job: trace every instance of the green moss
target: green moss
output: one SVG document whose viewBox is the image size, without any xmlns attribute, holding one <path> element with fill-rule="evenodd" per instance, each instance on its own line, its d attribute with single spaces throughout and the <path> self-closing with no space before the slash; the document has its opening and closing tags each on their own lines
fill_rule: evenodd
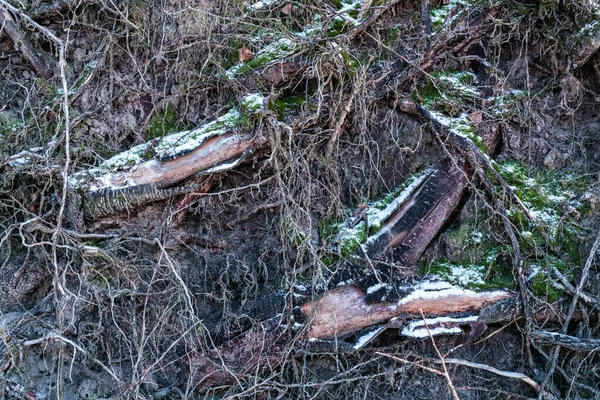
<svg viewBox="0 0 600 400">
<path fill-rule="evenodd" d="M 498 257 L 506 251 L 506 247 L 495 247 L 480 259 L 480 263 L 462 262 L 453 262 L 446 260 L 439 260 L 435 262 L 421 266 L 421 274 L 433 274 L 441 277 L 446 281 L 459 286 L 471 289 L 481 290 L 502 289 L 511 289 L 515 287 L 514 279 L 510 271 L 497 261 Z"/>
<path fill-rule="evenodd" d="M 15 134 L 19 128 L 24 125 L 18 118 L 14 118 L 9 114 L 4 112 L 0 112 L 0 152 L 4 151 L 6 145 L 5 140 L 9 137 Z"/>
<path fill-rule="evenodd" d="M 401 30 L 401 26 L 395 26 L 386 30 L 384 34 L 384 38 L 383 42 L 386 46 L 391 47 L 397 42 L 400 37 Z"/>
<path fill-rule="evenodd" d="M 557 301 L 560 297 L 560 292 L 552 286 L 546 275 L 544 271 L 539 271 L 530 281 L 531 290 L 536 297 L 544 299 L 549 303 L 553 303 Z"/>
<path fill-rule="evenodd" d="M 356 58 L 350 53 L 346 51 L 340 51 L 340 53 L 339 53 L 343 60 L 346 67 L 347 72 L 350 77 L 354 77 L 356 74 L 357 69 L 360 68 L 360 63 L 358 59 Z"/>
<path fill-rule="evenodd" d="M 90 77 L 92 73 L 98 64 L 98 61 L 94 60 L 93 61 L 87 64 L 76 81 L 72 86 L 71 92 L 73 93 L 77 91 Z"/>
<path fill-rule="evenodd" d="M 280 120 L 283 120 L 287 112 L 292 111 L 300 111 L 305 103 L 306 105 L 306 97 L 302 95 L 297 96 L 289 96 L 277 99 L 269 107 L 271 110 L 276 112 Z"/>
<path fill-rule="evenodd" d="M 431 107 L 435 105 L 444 99 L 439 89 L 429 80 L 424 86 L 418 88 L 413 94 L 413 100 L 419 103 L 425 107 Z"/>
<path fill-rule="evenodd" d="M 334 37 L 346 32 L 351 25 L 344 18 L 337 16 L 339 17 L 336 17 L 332 20 L 327 28 L 327 35 L 330 37 Z"/>
<path fill-rule="evenodd" d="M 416 91 L 414 96 L 414 100 L 429 110 L 438 122 L 456 134 L 468 138 L 481 150 L 486 154 L 488 150 L 486 144 L 482 137 L 478 135 L 475 128 L 469 120 L 468 116 L 469 104 L 473 102 L 479 95 L 478 89 L 474 86 L 475 82 L 475 76 L 469 72 L 455 72 L 448 71 L 432 73 L 428 78 L 427 83 Z"/>
<path fill-rule="evenodd" d="M 519 239 L 522 249 L 527 257 L 535 259 L 542 253 L 547 265 L 553 265 L 566 273 L 573 265 L 580 265 L 583 261 L 579 237 L 583 235 L 582 229 L 576 221 L 578 209 L 582 207 L 582 195 L 587 192 L 591 184 L 589 176 L 581 175 L 563 171 L 552 171 L 527 168 L 524 164 L 510 160 L 498 163 L 496 168 L 530 212 L 533 218 L 531 221 L 515 204 L 507 204 L 509 218 L 521 231 Z"/>
<path fill-rule="evenodd" d="M 146 127 L 146 137 L 148 141 L 158 137 L 162 137 L 170 133 L 186 130 L 187 126 L 178 120 L 177 113 L 174 106 L 169 104 L 160 112 L 155 113 L 149 121 Z"/>
<path fill-rule="evenodd" d="M 321 240 L 327 242 L 334 238 L 335 236 L 339 234 L 343 221 L 341 218 L 326 218 L 320 222 L 320 236 Z"/>
<path fill-rule="evenodd" d="M 447 244 L 457 259 L 468 260 L 471 262 L 476 262 L 482 258 L 489 249 L 489 239 L 486 234 L 484 229 L 479 225 L 477 220 L 475 218 L 464 222 L 456 229 L 448 231 L 446 235 Z"/>
<path fill-rule="evenodd" d="M 259 50 L 255 55 L 254 58 L 245 63 L 239 63 L 235 65 L 227 70 L 227 76 L 232 77 L 239 76 L 263 66 L 275 60 L 290 56 L 292 54 L 297 50 L 298 44 L 295 42 L 287 38 L 280 38 Z"/>
<path fill-rule="evenodd" d="M 365 222 L 361 222 L 352 229 L 347 231 L 342 240 L 340 247 L 340 251 L 341 255 L 345 257 L 351 254 L 355 250 L 363 243 L 366 242 L 368 235 L 367 230 L 367 226 Z"/>
</svg>

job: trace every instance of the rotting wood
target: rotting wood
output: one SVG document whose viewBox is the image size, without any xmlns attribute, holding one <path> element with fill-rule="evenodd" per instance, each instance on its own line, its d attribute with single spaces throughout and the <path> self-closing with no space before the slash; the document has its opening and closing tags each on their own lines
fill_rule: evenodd
<svg viewBox="0 0 600 400">
<path fill-rule="evenodd" d="M 30 64 L 37 74 L 39 76 L 46 79 L 52 78 L 53 74 L 46 66 L 43 59 L 27 40 L 25 36 L 5 6 L 0 5 L 0 25 L 11 40 L 16 48 Z"/>
<path fill-rule="evenodd" d="M 399 300 L 394 302 L 370 304 L 367 300 L 367 293 L 354 285 L 343 286 L 327 292 L 320 299 L 303 304 L 292 313 L 296 320 L 306 322 L 304 331 L 298 329 L 296 337 L 310 342 L 330 339 L 333 344 L 342 338 L 379 323 L 402 320 L 419 320 L 421 311 L 429 318 L 443 316 L 477 316 L 480 310 L 488 306 L 511 299 L 514 295 L 507 291 L 492 291 L 478 293 L 453 286 L 444 282 L 426 280 L 401 290 L 407 294 Z M 245 374 L 275 367 L 285 360 L 286 351 L 293 342 L 294 337 L 282 322 L 282 313 L 274 317 L 263 325 L 259 324 L 205 354 L 197 354 L 193 360 L 196 382 L 199 389 L 231 384 Z"/>
<path fill-rule="evenodd" d="M 89 185 L 89 190 L 96 190 L 108 186 L 116 188 L 127 186 L 154 184 L 159 189 L 172 185 L 199 173 L 209 173 L 231 168 L 243 161 L 242 155 L 258 142 L 249 134 L 240 134 L 233 131 L 227 134 L 215 136 L 207 140 L 198 147 L 185 154 L 178 157 L 149 160 L 128 170 L 107 173 L 91 181 Z"/>
<path fill-rule="evenodd" d="M 421 309 L 427 316 L 442 316 L 451 314 L 466 313 L 476 314 L 482 308 L 511 297 L 511 293 L 506 291 L 478 292 L 456 288 L 450 285 L 445 285 L 441 282 L 429 282 L 425 281 L 414 288 L 413 292 L 394 303 L 382 303 L 368 304 L 366 300 L 366 293 L 354 285 L 347 286 L 332 290 L 327 293 L 318 300 L 302 306 L 303 312 L 311 321 L 306 337 L 321 339 L 347 335 L 372 325 L 387 321 L 394 317 L 402 315 L 418 315 Z"/>
<path fill-rule="evenodd" d="M 297 330 L 296 338 L 313 343 L 330 343 L 330 351 L 347 351 L 353 347 L 341 339 L 371 326 L 376 328 L 363 336 L 375 336 L 384 329 L 393 328 L 402 329 L 401 335 L 418 339 L 429 338 L 430 334 L 439 335 L 462 332 L 460 326 L 478 322 L 499 323 L 521 318 L 522 310 L 514 293 L 503 290 L 480 292 L 462 289 L 440 281 L 425 280 L 402 290 L 407 294 L 397 301 L 382 303 L 369 303 L 366 292 L 351 284 L 331 290 L 317 300 L 300 305 L 299 312 L 293 312 L 294 318 L 307 321 L 306 330 Z M 281 313 L 262 325 L 258 324 L 207 353 L 194 355 L 192 363 L 195 373 L 195 381 L 199 390 L 234 383 L 246 374 L 259 372 L 274 368 L 285 360 L 287 352 L 294 341 L 294 336 L 283 322 Z M 567 341 L 575 346 L 597 349 L 597 340 Z M 534 316 L 536 320 L 549 322 L 553 318 L 548 313 L 540 312 Z M 424 336 L 417 330 L 425 325 L 420 313 L 423 312 L 430 328 Z M 572 320 L 581 320 L 584 315 L 575 315 Z M 588 316 L 592 320 L 597 320 L 597 315 Z M 353 349 L 359 349 L 364 346 L 356 344 Z M 547 337 L 540 332 L 540 341 Z"/>
<path fill-rule="evenodd" d="M 572 350 L 590 352 L 600 350 L 600 340 L 596 339 L 587 339 L 575 337 L 557 332 L 541 331 L 534 331 L 531 335 L 536 340 L 546 344 L 558 345 Z"/>
<path fill-rule="evenodd" d="M 385 258 L 385 254 L 391 252 L 393 260 L 406 265 L 411 265 L 415 264 L 438 231 L 446 222 L 459 203 L 468 182 L 465 171 L 458 168 L 448 159 L 444 159 L 433 167 L 429 176 L 414 191 L 384 222 L 381 230 L 369 238 L 365 245 L 366 252 L 370 258 L 378 259 Z"/>
</svg>

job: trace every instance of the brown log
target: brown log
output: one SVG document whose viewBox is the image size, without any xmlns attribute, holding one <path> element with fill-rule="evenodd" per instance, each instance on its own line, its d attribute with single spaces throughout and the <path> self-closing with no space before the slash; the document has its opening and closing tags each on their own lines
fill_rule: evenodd
<svg viewBox="0 0 600 400">
<path fill-rule="evenodd" d="M 155 184 L 157 188 L 162 188 L 179 182 L 191 176 L 201 172 L 211 172 L 229 161 L 241 157 L 243 153 L 259 142 L 249 134 L 243 134 L 231 132 L 226 134 L 215 136 L 207 140 L 199 146 L 186 154 L 171 160 L 162 161 L 154 159 L 147 161 L 126 171 L 118 171 L 105 175 L 106 178 L 96 180 L 89 185 L 91 190 L 109 185 L 115 187 L 150 184 Z"/>
<path fill-rule="evenodd" d="M 389 321 L 396 317 L 421 319 L 421 311 L 428 317 L 464 315 L 476 315 L 483 308 L 513 297 L 509 291 L 495 291 L 478 293 L 458 288 L 443 282 L 424 281 L 410 288 L 402 288 L 410 294 L 396 302 L 370 304 L 366 301 L 367 293 L 354 285 L 348 285 L 329 291 L 318 300 L 305 304 L 301 308 L 303 317 L 309 320 L 309 327 L 300 337 L 310 341 L 322 339 L 335 339 L 343 337 L 375 324 Z M 205 354 L 198 354 L 192 362 L 195 371 L 198 387 L 203 388 L 231 384 L 241 377 L 249 373 L 257 374 L 262 369 L 275 367 L 285 359 L 285 351 L 292 342 L 292 336 L 286 333 L 284 325 L 277 325 L 273 328 L 257 326 Z"/>
<path fill-rule="evenodd" d="M 373 325 L 388 322 L 387 327 L 401 328 L 412 319 L 407 327 L 416 326 L 414 330 L 407 329 L 407 336 L 418 338 L 428 338 L 430 334 L 458 333 L 450 329 L 475 321 L 485 327 L 485 323 L 505 323 L 521 317 L 522 313 L 515 294 L 507 291 L 491 291 L 478 293 L 452 286 L 443 282 L 425 281 L 413 286 L 413 291 L 396 302 L 369 304 L 366 300 L 367 294 L 355 285 L 349 285 L 331 290 L 317 300 L 303 305 L 301 309 L 304 316 L 309 319 L 309 327 L 299 338 L 308 340 L 308 342 L 332 339 L 340 339 Z M 292 336 L 286 333 L 284 326 L 271 324 L 275 328 L 259 325 L 216 348 L 205 353 L 196 355 L 192 362 L 196 375 L 195 380 L 199 389 L 231 384 L 249 374 L 256 374 L 276 366 L 285 360 L 286 351 L 293 342 Z M 592 339 L 587 340 L 538 331 L 533 337 L 542 342 L 557 344 L 576 350 L 589 351 L 597 350 L 599 341 Z M 550 315 L 545 311 L 535 315 L 535 320 L 560 322 L 564 315 L 558 311 Z M 421 310 L 427 319 L 429 328 L 424 336 L 418 330 L 419 321 L 423 323 Z M 343 343 L 331 340 L 331 350 L 344 348 Z M 593 321 L 598 321 L 598 314 L 586 316 Z M 573 320 L 581 320 L 585 315 L 578 314 L 573 316 Z"/>
<path fill-rule="evenodd" d="M 512 293 L 505 291 L 495 291 L 478 293 L 449 286 L 444 288 L 436 289 L 436 282 L 425 282 L 415 288 L 412 293 L 395 303 L 382 303 L 368 304 L 365 299 L 367 294 L 354 285 L 350 285 L 332 290 L 318 300 L 302 306 L 302 312 L 312 320 L 305 338 L 315 338 L 319 339 L 345 336 L 375 324 L 388 321 L 394 317 L 414 315 L 418 316 L 421 311 L 428 316 L 443 316 L 462 313 L 470 313 L 475 316 L 482 308 L 512 297 Z"/>
<path fill-rule="evenodd" d="M 46 66 L 42 58 L 35 50 L 26 39 L 24 34 L 12 17 L 5 6 L 0 6 L 0 26 L 11 40 L 16 48 L 29 63 L 39 76 L 46 79 L 50 79 L 52 75 L 51 71 Z"/>
<path fill-rule="evenodd" d="M 382 229 L 370 238 L 368 240 L 365 246 L 367 254 L 372 258 L 379 259 L 386 253 L 391 252 L 393 260 L 398 261 L 406 265 L 414 265 L 418 260 L 426 248 L 459 204 L 468 182 L 464 164 L 460 166 L 454 164 L 450 159 L 446 158 L 434 166 L 430 171 L 424 182 L 416 187 L 411 195 L 397 207 L 396 211 L 385 220 Z"/>
</svg>

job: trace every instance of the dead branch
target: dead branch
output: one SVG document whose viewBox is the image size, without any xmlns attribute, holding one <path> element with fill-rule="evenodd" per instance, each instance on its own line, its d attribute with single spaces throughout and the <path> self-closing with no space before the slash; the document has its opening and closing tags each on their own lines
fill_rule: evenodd
<svg viewBox="0 0 600 400">
<path fill-rule="evenodd" d="M 50 79 L 53 75 L 51 71 L 47 68 L 43 59 L 25 37 L 24 33 L 21 30 L 4 4 L 0 5 L 0 25 L 12 41 L 15 47 L 24 57 L 39 76 L 45 79 Z"/>
<path fill-rule="evenodd" d="M 526 375 L 520 373 L 508 371 L 503 371 L 488 365 L 484 364 L 476 363 L 465 360 L 453 358 L 447 358 L 443 360 L 445 363 L 465 366 L 473 368 L 481 369 L 495 374 L 501 376 L 520 380 L 526 383 L 532 387 L 537 393 L 541 391 L 540 385 L 531 378 Z M 439 363 L 441 361 L 435 360 L 433 362 Z"/>
<path fill-rule="evenodd" d="M 436 344 L 432 334 L 422 310 L 421 308 L 419 311 L 424 322 L 430 339 L 435 350 L 439 358 L 439 363 L 441 363 L 444 375 L 452 394 L 455 400 L 459 400 L 459 397 L 454 386 L 450 377 L 447 369 L 445 360 L 438 348 Z"/>
<path fill-rule="evenodd" d="M 597 351 L 600 347 L 600 340 L 596 339 L 587 339 L 579 338 L 557 332 L 541 331 L 540 330 L 532 332 L 532 337 L 541 342 L 549 344 L 558 345 L 572 350 L 590 352 Z"/>
<path fill-rule="evenodd" d="M 478 293 L 468 290 L 459 289 L 448 284 L 429 282 L 425 281 L 413 288 L 412 293 L 395 303 L 382 303 L 368 304 L 366 300 L 366 293 L 353 285 L 346 286 L 331 290 L 320 299 L 302 306 L 302 311 L 310 320 L 309 328 L 306 334 L 306 338 L 324 338 L 341 337 L 355 332 L 366 327 L 389 320 L 397 316 L 418 315 L 422 311 L 429 316 L 440 316 L 459 313 L 475 313 L 487 306 L 507 299 L 512 296 L 510 292 L 504 291 L 484 292 Z M 404 288 L 409 292 L 412 288 Z"/>
</svg>

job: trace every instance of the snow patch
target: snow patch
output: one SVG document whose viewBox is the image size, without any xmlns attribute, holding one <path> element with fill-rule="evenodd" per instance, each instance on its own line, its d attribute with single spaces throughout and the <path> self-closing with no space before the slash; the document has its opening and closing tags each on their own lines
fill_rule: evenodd
<svg viewBox="0 0 600 400">
<path fill-rule="evenodd" d="M 114 171 L 121 170 L 128 171 L 144 163 L 147 167 L 152 163 L 160 164 L 158 160 L 174 158 L 178 156 L 192 151 L 198 148 L 210 138 L 230 133 L 240 126 L 242 122 L 242 113 L 236 108 L 232 108 L 228 112 L 212 121 L 192 130 L 174 133 L 163 137 L 156 146 L 151 142 L 141 144 L 116 155 L 100 164 L 98 168 L 91 169 L 74 174 L 69 177 L 69 183 L 71 187 L 77 188 L 94 179 L 96 189 L 110 187 L 114 189 L 126 187 L 135 184 L 131 182 L 126 182 L 115 187 L 111 181 Z M 240 104 L 248 110 L 253 111 L 262 106 L 265 97 L 258 93 L 251 93 L 243 97 Z M 236 166 L 241 160 L 237 159 L 228 163 L 221 164 L 210 169 L 206 172 L 216 172 Z"/>
<path fill-rule="evenodd" d="M 262 0 L 248 6 L 247 7 L 248 10 L 256 11 L 262 9 L 271 5 L 275 3 L 277 1 L 275 0 Z"/>
<path fill-rule="evenodd" d="M 372 330 L 360 336 L 356 341 L 353 347 L 357 350 L 362 348 L 376 336 L 386 328 L 385 326 L 381 326 L 381 327 Z"/>
<path fill-rule="evenodd" d="M 397 302 L 398 306 L 417 300 L 432 300 L 456 296 L 485 297 L 492 297 L 506 294 L 506 291 L 498 291 L 479 293 L 468 289 L 464 289 L 443 281 L 424 281 L 419 284 L 414 291 Z"/>
<path fill-rule="evenodd" d="M 469 316 L 471 317 L 457 318 L 445 317 L 431 318 L 423 320 L 414 321 L 402 329 L 400 333 L 401 335 L 409 337 L 422 339 L 431 336 L 446 334 L 462 334 L 463 330 L 457 325 L 461 324 L 465 325 L 471 322 L 477 321 L 479 317 L 477 316 Z M 426 323 L 429 328 L 429 331 L 427 330 Z"/>
<path fill-rule="evenodd" d="M 384 283 L 379 283 L 369 287 L 367 290 L 367 294 L 371 294 L 374 293 L 383 288 L 391 288 L 392 286 L 388 284 Z"/>
</svg>

